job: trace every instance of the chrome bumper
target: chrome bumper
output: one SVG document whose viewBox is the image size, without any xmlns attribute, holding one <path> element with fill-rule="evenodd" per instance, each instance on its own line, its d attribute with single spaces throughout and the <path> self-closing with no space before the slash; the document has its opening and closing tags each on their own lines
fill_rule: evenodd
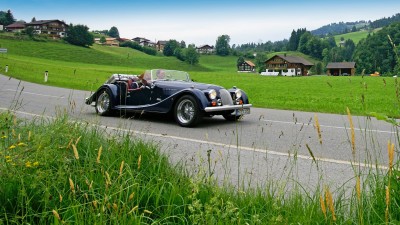
<svg viewBox="0 0 400 225">
<path fill-rule="evenodd" d="M 232 110 L 249 109 L 253 105 L 251 104 L 244 104 L 242 105 L 227 105 L 223 106 L 207 107 L 204 109 L 206 113 L 207 112 L 214 112 L 225 111 Z"/>
</svg>

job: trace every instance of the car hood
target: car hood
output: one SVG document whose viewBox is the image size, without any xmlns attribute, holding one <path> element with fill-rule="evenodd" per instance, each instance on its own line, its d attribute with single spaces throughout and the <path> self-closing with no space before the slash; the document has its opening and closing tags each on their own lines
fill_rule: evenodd
<svg viewBox="0 0 400 225">
<path fill-rule="evenodd" d="M 203 90 L 213 89 L 218 90 L 223 88 L 223 87 L 211 84 L 209 84 L 194 82 L 175 81 L 157 81 L 154 83 L 158 86 L 168 87 L 172 87 L 181 89 L 192 88 L 192 87 L 196 89 Z"/>
</svg>

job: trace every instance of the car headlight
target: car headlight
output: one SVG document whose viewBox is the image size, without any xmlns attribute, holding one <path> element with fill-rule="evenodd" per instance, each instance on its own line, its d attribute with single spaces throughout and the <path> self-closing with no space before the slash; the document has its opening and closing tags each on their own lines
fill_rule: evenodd
<svg viewBox="0 0 400 225">
<path fill-rule="evenodd" d="M 217 95 L 217 92 L 213 89 L 209 91 L 208 94 L 209 99 L 212 100 L 216 99 Z"/>
<path fill-rule="evenodd" d="M 242 97 L 242 93 L 240 89 L 235 90 L 235 94 L 237 100 L 238 99 Z"/>
</svg>

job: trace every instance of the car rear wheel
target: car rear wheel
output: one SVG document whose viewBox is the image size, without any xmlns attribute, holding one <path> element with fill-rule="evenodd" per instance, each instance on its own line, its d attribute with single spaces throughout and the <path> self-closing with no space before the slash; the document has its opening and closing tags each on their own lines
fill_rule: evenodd
<svg viewBox="0 0 400 225">
<path fill-rule="evenodd" d="M 193 97 L 189 95 L 185 95 L 178 100 L 175 106 L 174 112 L 174 116 L 176 121 L 180 126 L 187 127 L 191 127 L 195 125 L 201 120 L 202 116 L 198 105 L 196 101 Z"/>
<path fill-rule="evenodd" d="M 111 109 L 112 105 L 110 95 L 108 90 L 103 90 L 98 96 L 96 100 L 96 103 L 95 108 L 98 115 L 105 116 L 113 114 Z"/>
</svg>

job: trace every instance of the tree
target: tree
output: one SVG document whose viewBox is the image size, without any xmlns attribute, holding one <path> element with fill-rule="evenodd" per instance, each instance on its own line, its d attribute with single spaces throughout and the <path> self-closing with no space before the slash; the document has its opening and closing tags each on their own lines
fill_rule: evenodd
<svg viewBox="0 0 400 225">
<path fill-rule="evenodd" d="M 101 36 L 100 41 L 101 45 L 102 44 L 106 43 L 106 38 L 103 36 Z"/>
<path fill-rule="evenodd" d="M 70 24 L 67 37 L 65 39 L 68 43 L 79 46 L 84 46 L 82 47 L 91 46 L 94 42 L 94 38 L 92 34 L 88 31 L 89 29 L 87 26 L 83 25 L 76 25 Z"/>
<path fill-rule="evenodd" d="M 229 55 L 230 51 L 230 45 L 229 47 L 230 37 L 227 35 L 223 35 L 219 36 L 216 42 L 216 54 L 220 56 L 225 56 Z"/>
<path fill-rule="evenodd" d="M 243 64 L 245 61 L 243 57 L 241 55 L 237 60 L 237 68 L 239 68 L 239 66 Z"/>
<path fill-rule="evenodd" d="M 175 40 L 169 40 L 165 45 L 163 50 L 163 54 L 166 56 L 173 56 L 175 52 L 175 49 L 178 48 L 179 48 L 179 43 Z"/>
<path fill-rule="evenodd" d="M 180 43 L 180 48 L 186 48 L 186 44 L 185 41 L 182 40 Z"/>
<path fill-rule="evenodd" d="M 185 50 L 185 61 L 189 63 L 190 65 L 194 65 L 198 63 L 199 61 L 200 54 L 199 56 L 199 54 L 194 47 L 190 46 L 186 49 Z"/>
<path fill-rule="evenodd" d="M 34 16 L 31 20 L 31 22 L 36 22 L 36 18 Z"/>
<path fill-rule="evenodd" d="M 31 26 L 29 26 L 25 28 L 25 32 L 28 36 L 32 38 L 34 35 L 34 28 Z"/>
<path fill-rule="evenodd" d="M 258 53 L 255 58 L 255 64 L 258 69 L 259 74 L 260 73 L 266 70 L 266 66 L 265 61 L 267 60 L 267 56 L 266 55 L 262 53 Z"/>
<path fill-rule="evenodd" d="M 0 24 L 6 26 L 7 26 L 15 22 L 16 21 L 13 16 L 10 10 L 9 10 L 6 12 L 0 11 Z"/>
<path fill-rule="evenodd" d="M 111 37 L 116 38 L 120 38 L 118 29 L 114 26 L 113 27 L 112 26 L 108 32 L 108 35 Z"/>
</svg>

